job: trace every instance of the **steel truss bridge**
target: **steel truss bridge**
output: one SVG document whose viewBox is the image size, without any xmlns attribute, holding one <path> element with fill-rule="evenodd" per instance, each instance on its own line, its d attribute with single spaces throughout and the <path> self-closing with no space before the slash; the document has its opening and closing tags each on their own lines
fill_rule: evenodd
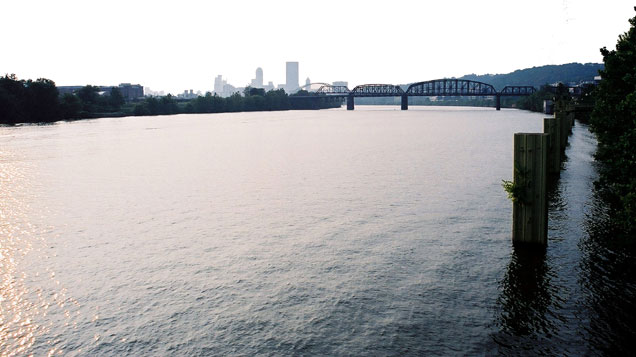
<svg viewBox="0 0 636 357">
<path fill-rule="evenodd" d="M 496 101 L 496 109 L 500 111 L 501 105 L 501 97 L 509 97 L 526 96 L 530 95 L 537 90 L 531 86 L 506 86 L 501 91 L 497 91 L 492 85 L 485 83 L 476 81 L 456 79 L 440 79 L 435 80 L 413 83 L 404 91 L 400 86 L 388 84 L 368 84 L 356 86 L 353 90 L 349 90 L 346 86 L 335 86 L 324 83 L 319 83 L 302 86 L 300 89 L 310 89 L 311 85 L 320 86 L 314 93 L 322 96 L 347 98 L 347 110 L 354 110 L 354 97 L 401 97 L 401 110 L 408 110 L 408 97 L 413 96 L 446 96 L 495 97 Z"/>
</svg>

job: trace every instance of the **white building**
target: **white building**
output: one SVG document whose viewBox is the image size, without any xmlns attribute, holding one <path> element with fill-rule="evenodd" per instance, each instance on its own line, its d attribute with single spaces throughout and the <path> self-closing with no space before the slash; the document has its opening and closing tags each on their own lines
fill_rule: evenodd
<svg viewBox="0 0 636 357">
<path fill-rule="evenodd" d="M 299 88 L 299 62 L 286 62 L 286 79 L 285 90 L 289 93 L 293 92 Z"/>
<path fill-rule="evenodd" d="M 251 82 L 251 87 L 256 88 L 263 88 L 263 71 L 260 67 L 256 69 L 255 77 Z"/>
</svg>

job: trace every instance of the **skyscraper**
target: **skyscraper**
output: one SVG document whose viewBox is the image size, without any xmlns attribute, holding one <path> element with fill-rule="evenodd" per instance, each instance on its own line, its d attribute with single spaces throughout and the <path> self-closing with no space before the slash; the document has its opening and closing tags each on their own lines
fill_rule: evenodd
<svg viewBox="0 0 636 357">
<path fill-rule="evenodd" d="M 263 71 L 259 66 L 256 70 L 255 78 L 251 81 L 251 87 L 256 88 L 263 88 Z"/>
<path fill-rule="evenodd" d="M 223 87 L 225 83 L 224 82 L 222 78 L 222 75 L 217 75 L 219 76 L 215 77 L 214 88 L 214 92 L 218 94 L 220 96 L 223 91 Z"/>
<path fill-rule="evenodd" d="M 259 66 L 256 70 L 256 78 L 255 76 L 256 83 L 256 87 L 258 88 L 262 88 L 263 86 L 263 71 Z"/>
<path fill-rule="evenodd" d="M 286 62 L 286 81 L 285 90 L 289 93 L 299 88 L 299 62 Z"/>
</svg>

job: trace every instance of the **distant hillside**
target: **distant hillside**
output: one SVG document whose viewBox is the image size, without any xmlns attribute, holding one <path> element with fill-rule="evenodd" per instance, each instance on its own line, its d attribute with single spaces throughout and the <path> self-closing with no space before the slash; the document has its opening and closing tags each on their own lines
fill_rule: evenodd
<svg viewBox="0 0 636 357">
<path fill-rule="evenodd" d="M 539 87 L 545 84 L 550 84 L 558 82 L 578 84 L 583 81 L 592 81 L 594 77 L 598 75 L 598 70 L 603 68 L 603 64 L 597 63 L 588 63 L 584 64 L 578 63 L 571 63 L 560 65 L 548 65 L 519 70 L 506 74 L 491 74 L 479 75 L 471 74 L 458 78 L 477 81 L 492 84 L 498 91 L 507 85 L 529 85 Z"/>
</svg>

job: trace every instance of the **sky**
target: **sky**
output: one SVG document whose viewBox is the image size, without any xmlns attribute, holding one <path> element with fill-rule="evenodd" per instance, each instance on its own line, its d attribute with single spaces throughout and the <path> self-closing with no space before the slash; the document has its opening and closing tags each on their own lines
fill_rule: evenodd
<svg viewBox="0 0 636 357">
<path fill-rule="evenodd" d="M 614 49 L 618 36 L 629 29 L 628 19 L 636 15 L 633 2 L 626 0 L 524 0 L 354 1 L 340 0 L 304 1 L 270 0 L 266 1 L 130 0 L 8 0 L 0 2 L 0 75 L 15 73 L 20 79 L 50 78 L 58 85 L 113 85 L 131 83 L 175 94 L 191 89 L 202 92 L 211 91 L 217 74 L 238 87 L 248 85 L 258 66 L 263 69 L 265 82 L 285 83 L 285 61 L 298 61 L 301 86 L 309 76 L 313 82 L 349 81 L 349 89 L 359 84 L 376 83 L 401 84 L 469 74 L 506 73 L 519 69 L 551 64 L 603 62 L 598 48 Z"/>
</svg>

